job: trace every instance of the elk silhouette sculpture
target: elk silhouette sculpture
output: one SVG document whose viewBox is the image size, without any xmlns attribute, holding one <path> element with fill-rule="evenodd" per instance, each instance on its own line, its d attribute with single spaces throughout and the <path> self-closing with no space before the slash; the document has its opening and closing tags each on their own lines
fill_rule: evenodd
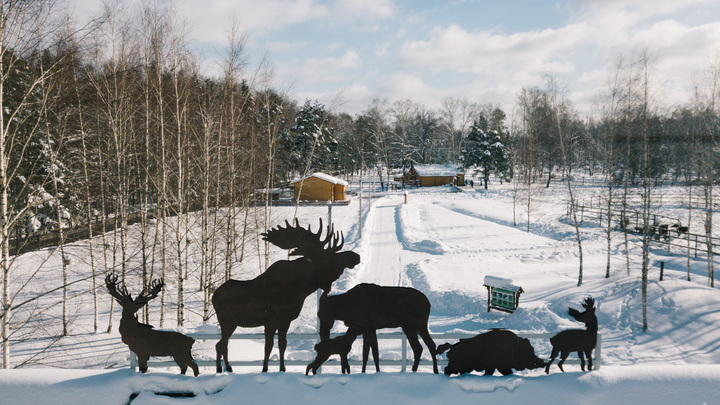
<svg viewBox="0 0 720 405">
<path fill-rule="evenodd" d="M 360 256 L 352 251 L 340 252 L 344 243 L 344 238 L 341 232 L 335 232 L 334 227 L 328 226 L 325 239 L 321 238 L 323 227 L 321 218 L 318 233 L 312 232 L 310 226 L 306 229 L 300 226 L 296 218 L 294 226 L 287 221 L 285 227 L 279 226 L 261 234 L 264 240 L 284 249 L 292 249 L 288 255 L 302 257 L 292 260 L 280 260 L 269 266 L 266 271 L 255 278 L 247 281 L 229 280 L 222 284 L 213 294 L 212 301 L 221 330 L 221 339 L 216 345 L 216 364 L 217 372 L 222 372 L 222 358 L 227 372 L 232 372 L 228 357 L 228 341 L 237 327 L 264 327 L 265 341 L 263 366 L 262 371 L 267 373 L 269 357 L 273 347 L 274 336 L 277 331 L 280 357 L 280 371 L 285 371 L 284 354 L 287 344 L 287 333 L 291 322 L 299 316 L 306 297 L 319 289 L 329 292 L 333 282 L 341 276 L 345 268 L 354 268 L 360 261 Z"/>
<path fill-rule="evenodd" d="M 587 357 L 588 365 L 588 370 L 592 370 L 592 359 L 591 355 L 596 346 L 597 341 L 598 321 L 595 312 L 594 299 L 591 297 L 587 297 L 582 305 L 586 309 L 582 313 L 570 307 L 568 313 L 579 322 L 585 323 L 587 329 L 574 329 L 563 331 L 550 338 L 553 348 L 550 360 L 547 362 L 545 372 L 549 373 L 550 366 L 560 352 L 561 358 L 558 364 L 559 368 L 564 372 L 562 365 L 571 352 L 577 352 L 581 363 L 581 370 L 585 372 L 585 363 L 584 356 Z"/>
<path fill-rule="evenodd" d="M 155 279 L 149 287 L 145 287 L 134 300 L 123 283 L 118 284 L 118 277 L 112 273 L 105 278 L 106 286 L 110 294 L 121 306 L 123 310 L 119 330 L 122 340 L 137 356 L 140 372 L 147 372 L 147 363 L 150 356 L 171 356 L 180 368 L 181 374 L 185 374 L 188 366 L 193 370 L 195 377 L 199 374 L 198 365 L 192 360 L 191 349 L 195 340 L 178 332 L 155 330 L 153 326 L 141 323 L 137 319 L 136 312 L 157 296 L 164 286 L 163 279 Z"/>
<path fill-rule="evenodd" d="M 370 350 L 372 348 L 376 371 L 379 371 L 379 359 L 376 329 L 401 327 L 414 353 L 413 371 L 417 371 L 423 349 L 418 340 L 419 334 L 428 348 L 432 357 L 434 373 L 438 373 L 436 354 L 436 346 L 429 333 L 428 322 L 431 305 L 424 293 L 412 288 L 380 286 L 375 284 L 362 283 L 342 294 L 331 296 L 323 294 L 320 299 L 318 315 L 320 322 L 320 332 L 321 342 L 328 339 L 335 320 L 341 320 L 351 329 L 360 331 L 363 336 L 363 361 L 362 372 L 365 372 Z"/>
</svg>

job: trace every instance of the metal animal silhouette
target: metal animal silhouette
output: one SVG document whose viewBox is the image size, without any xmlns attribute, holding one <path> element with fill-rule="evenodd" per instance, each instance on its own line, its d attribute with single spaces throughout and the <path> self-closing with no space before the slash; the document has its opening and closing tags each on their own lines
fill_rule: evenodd
<svg viewBox="0 0 720 405">
<path fill-rule="evenodd" d="M 360 262 L 360 256 L 352 251 L 340 252 L 345 242 L 341 232 L 335 232 L 334 227 L 328 226 L 326 238 L 321 238 L 323 228 L 321 219 L 318 232 L 314 234 L 309 226 L 305 230 L 296 220 L 293 226 L 286 220 L 286 227 L 278 226 L 262 234 L 264 240 L 284 249 L 292 249 L 289 255 L 302 257 L 292 260 L 280 260 L 269 266 L 266 271 L 255 278 L 247 281 L 229 280 L 221 285 L 213 294 L 212 301 L 221 330 L 221 339 L 216 345 L 216 372 L 222 372 L 222 358 L 228 372 L 232 371 L 228 358 L 228 342 L 236 327 L 254 327 L 263 326 L 265 330 L 265 342 L 263 366 L 262 371 L 266 372 L 275 334 L 277 331 L 280 356 L 280 371 L 285 371 L 284 355 L 287 344 L 287 333 L 291 322 L 299 316 L 306 297 L 320 288 L 326 293 L 330 291 L 332 283 L 340 277 L 346 268 L 352 268 Z"/>
<path fill-rule="evenodd" d="M 592 370 L 592 352 L 595 348 L 597 342 L 598 322 L 595 312 L 594 299 L 591 297 L 587 297 L 582 305 L 586 309 L 582 313 L 570 307 L 568 313 L 579 322 L 585 323 L 587 329 L 573 329 L 560 332 L 550 339 L 553 348 L 551 357 L 546 366 L 546 373 L 549 373 L 550 366 L 560 352 L 561 358 L 558 364 L 559 368 L 564 372 L 562 365 L 571 352 L 577 352 L 581 363 L 581 370 L 585 372 L 585 363 L 584 356 L 587 357 L 588 365 L 588 370 Z"/>
<path fill-rule="evenodd" d="M 185 374 L 188 367 L 192 369 L 196 377 L 199 373 L 198 366 L 193 360 L 191 350 L 194 339 L 177 332 L 156 330 L 150 325 L 140 323 L 135 313 L 157 296 L 164 286 L 163 279 L 155 279 L 149 287 L 145 287 L 134 300 L 123 283 L 118 283 L 118 277 L 112 273 L 105 278 L 106 286 L 110 294 L 121 306 L 123 310 L 119 330 L 123 342 L 137 355 L 140 371 L 144 373 L 148 370 L 147 363 L 150 356 L 171 356 L 180 368 L 182 374 Z"/>
<path fill-rule="evenodd" d="M 319 368 L 332 354 L 338 354 L 341 358 L 341 372 L 344 373 L 350 374 L 350 368 L 348 360 L 348 355 L 352 347 L 352 345 L 360 333 L 359 331 L 351 328 L 345 334 L 329 340 L 322 341 L 316 344 L 314 348 L 317 353 L 315 360 L 306 367 L 306 376 L 311 370 L 314 376 Z"/>
<path fill-rule="evenodd" d="M 513 369 L 520 371 L 527 369 L 532 369 L 544 367 L 546 363 L 535 355 L 534 350 L 528 339 L 518 337 L 515 333 L 508 330 L 495 329 L 468 339 L 461 339 L 455 344 L 446 343 L 438 346 L 438 355 L 447 351 L 448 364 L 444 370 L 445 375 L 458 374 L 465 374 L 474 371 L 482 372 L 486 375 L 491 375 L 497 370 L 503 375 L 513 374 Z"/>
<path fill-rule="evenodd" d="M 417 335 L 421 336 L 429 350 L 432 358 L 434 372 L 438 373 L 436 354 L 436 346 L 429 333 L 428 322 L 431 304 L 421 291 L 406 287 L 388 287 L 364 283 L 356 286 L 344 293 L 332 296 L 325 294 L 321 295 L 318 315 L 320 319 L 320 336 L 322 341 L 328 339 L 335 320 L 342 320 L 348 327 L 360 330 L 363 335 L 363 363 L 362 372 L 365 372 L 369 351 L 372 347 L 376 371 L 379 371 L 379 359 L 376 329 L 401 327 L 414 353 L 413 371 L 417 371 L 423 349 L 419 342 Z"/>
</svg>

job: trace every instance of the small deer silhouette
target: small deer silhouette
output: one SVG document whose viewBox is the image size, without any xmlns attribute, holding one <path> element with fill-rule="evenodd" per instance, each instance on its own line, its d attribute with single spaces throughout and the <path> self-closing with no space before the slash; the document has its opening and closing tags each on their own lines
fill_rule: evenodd
<svg viewBox="0 0 720 405">
<path fill-rule="evenodd" d="M 350 374 L 350 368 L 348 360 L 348 356 L 353 344 L 360 332 L 359 330 L 350 328 L 345 334 L 332 339 L 322 341 L 316 344 L 314 348 L 317 353 L 316 359 L 306 367 L 306 376 L 311 370 L 314 376 L 319 368 L 332 354 L 338 354 L 341 358 L 341 372 L 344 373 Z"/>
<path fill-rule="evenodd" d="M 180 368 L 182 374 L 186 373 L 188 366 L 193 370 L 195 376 L 199 375 L 199 370 L 191 355 L 191 350 L 194 339 L 178 332 L 155 330 L 153 326 L 141 323 L 137 319 L 136 312 L 151 300 L 155 298 L 165 285 L 162 279 L 156 279 L 133 300 L 124 283 L 118 283 L 118 276 L 111 274 L 105 278 L 106 286 L 110 294 L 123 308 L 119 330 L 123 341 L 137 356 L 140 372 L 147 372 L 147 363 L 150 356 L 171 356 Z"/>
<path fill-rule="evenodd" d="M 587 358 L 588 362 L 588 370 L 592 370 L 592 359 L 591 354 L 597 343 L 598 321 L 595 314 L 594 299 L 591 297 L 587 297 L 582 305 L 586 309 L 582 313 L 570 307 L 568 313 L 579 322 L 585 323 L 587 329 L 573 329 L 560 332 L 550 339 L 553 348 L 550 360 L 547 362 L 545 372 L 549 373 L 550 366 L 558 354 L 561 353 L 561 358 L 558 364 L 559 368 L 564 372 L 562 365 L 571 352 L 577 352 L 581 362 L 581 370 L 585 372 L 585 365 L 584 354 Z"/>
</svg>

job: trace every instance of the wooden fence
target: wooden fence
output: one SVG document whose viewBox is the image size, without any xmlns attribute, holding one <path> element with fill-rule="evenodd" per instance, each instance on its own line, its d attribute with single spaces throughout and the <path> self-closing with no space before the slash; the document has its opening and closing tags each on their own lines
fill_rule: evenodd
<svg viewBox="0 0 720 405">
<path fill-rule="evenodd" d="M 654 242 L 663 245 L 669 252 L 672 247 L 690 250 L 696 258 L 699 252 L 706 254 L 708 249 L 707 235 L 687 232 L 680 233 L 670 229 L 659 230 L 655 224 L 679 224 L 681 220 L 653 213 L 650 217 L 651 234 Z M 608 216 L 610 214 L 614 229 L 622 232 L 623 226 L 619 223 L 623 212 L 612 212 L 599 206 L 590 206 L 579 203 L 575 205 L 580 223 L 586 221 L 596 223 L 602 226 L 607 226 Z M 628 233 L 640 236 L 645 225 L 642 221 L 641 213 L 633 210 L 626 210 L 625 216 L 629 222 L 626 225 Z M 720 238 L 711 237 L 712 251 L 717 252 L 720 248 Z M 569 216 L 572 208 L 568 202 L 567 212 Z"/>
<path fill-rule="evenodd" d="M 378 340 L 401 340 L 401 358 L 396 360 L 392 359 L 380 359 L 379 363 L 383 366 L 400 366 L 402 372 L 406 372 L 409 364 L 412 364 L 413 360 L 408 358 L 408 349 L 407 338 L 403 332 L 377 333 Z M 452 341 L 473 337 L 477 334 L 467 333 L 450 333 L 430 334 L 435 341 Z M 287 340 L 303 340 L 320 341 L 318 333 L 288 333 Z M 601 333 L 598 332 L 596 348 L 594 352 L 593 363 L 594 369 L 600 369 L 601 365 L 602 339 Z M 545 333 L 515 332 L 520 337 L 531 339 L 549 339 L 557 333 Z M 241 334 L 233 334 L 231 339 L 254 340 L 264 341 L 264 333 L 245 333 Z M 198 340 L 220 340 L 220 333 L 190 333 L 186 335 Z M 262 360 L 253 360 L 251 361 L 230 361 L 231 366 L 262 367 Z M 177 365 L 174 361 L 166 360 L 155 360 L 151 358 L 147 366 L 162 367 L 172 367 Z M 285 366 L 306 366 L 313 360 L 291 360 L 285 359 Z M 199 367 L 215 367 L 217 363 L 213 360 L 195 360 Z M 130 351 L 130 368 L 136 370 L 138 366 L 136 354 Z M 581 361 L 574 355 L 566 360 L 565 364 L 579 365 Z M 324 366 L 339 366 L 340 362 L 336 359 L 325 361 Z M 421 360 L 419 365 L 432 366 L 432 360 Z M 362 360 L 349 360 L 350 365 L 362 365 Z M 438 359 L 437 363 L 439 367 L 447 365 L 447 360 Z M 279 360 L 269 360 L 270 366 L 279 366 Z M 331 335 L 335 337 L 340 335 Z"/>
</svg>

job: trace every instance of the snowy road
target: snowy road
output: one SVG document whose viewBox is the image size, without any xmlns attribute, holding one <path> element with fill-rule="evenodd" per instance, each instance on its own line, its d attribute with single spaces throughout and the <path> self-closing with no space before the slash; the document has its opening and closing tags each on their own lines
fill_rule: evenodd
<svg viewBox="0 0 720 405">
<path fill-rule="evenodd" d="M 363 235 L 369 241 L 368 246 L 367 260 L 361 281 L 386 286 L 398 286 L 403 266 L 401 258 L 403 248 L 398 239 L 396 223 L 396 212 L 401 201 L 394 197 L 384 197 L 375 202 L 373 208 L 373 214 L 370 219 L 371 223 L 369 235 Z"/>
</svg>

